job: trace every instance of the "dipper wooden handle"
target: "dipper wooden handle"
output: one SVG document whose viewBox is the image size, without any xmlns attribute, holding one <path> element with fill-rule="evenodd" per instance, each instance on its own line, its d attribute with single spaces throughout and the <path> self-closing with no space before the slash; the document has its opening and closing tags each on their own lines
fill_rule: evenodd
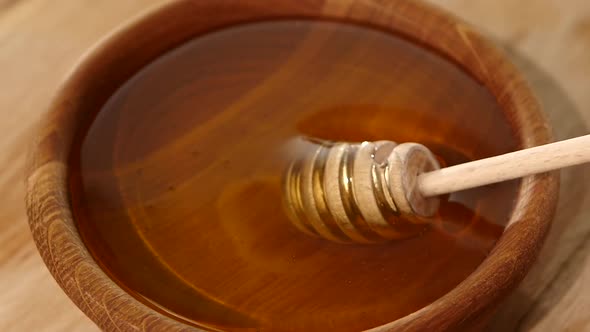
<svg viewBox="0 0 590 332">
<path fill-rule="evenodd" d="M 590 162 L 590 135 L 583 136 L 549 144 L 539 146 L 462 164 L 424 173 L 419 176 L 417 183 L 419 192 L 425 197 L 429 197 L 477 187 L 558 169 Z"/>
</svg>

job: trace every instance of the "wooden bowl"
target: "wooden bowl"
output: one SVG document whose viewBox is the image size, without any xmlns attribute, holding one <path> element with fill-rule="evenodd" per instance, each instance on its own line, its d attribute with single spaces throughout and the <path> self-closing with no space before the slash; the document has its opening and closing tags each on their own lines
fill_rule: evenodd
<svg viewBox="0 0 590 332">
<path fill-rule="evenodd" d="M 113 34 L 88 53 L 63 85 L 49 108 L 35 144 L 27 174 L 27 208 L 31 230 L 39 250 L 50 271 L 67 294 L 97 325 L 106 330 L 196 330 L 139 302 L 111 280 L 95 262 L 79 236 L 71 213 L 66 180 L 67 160 L 73 145 L 73 138 L 80 125 L 99 109 L 103 103 L 128 78 L 160 55 L 199 34 L 214 28 L 242 22 L 280 18 L 331 19 L 368 25 L 408 36 L 459 64 L 491 91 L 504 111 L 523 149 L 552 141 L 549 127 L 532 92 L 517 70 L 493 45 L 457 19 L 419 1 L 399 0 L 384 1 L 374 0 L 277 0 L 271 5 L 262 0 L 174 1 L 140 18 Z M 555 209 L 558 189 L 558 174 L 551 173 L 523 178 L 514 210 L 507 228 L 488 257 L 472 274 L 449 293 L 427 306 L 411 314 L 374 329 L 378 331 L 393 330 L 480 330 L 505 296 L 517 286 L 531 266 L 545 238 Z"/>
</svg>

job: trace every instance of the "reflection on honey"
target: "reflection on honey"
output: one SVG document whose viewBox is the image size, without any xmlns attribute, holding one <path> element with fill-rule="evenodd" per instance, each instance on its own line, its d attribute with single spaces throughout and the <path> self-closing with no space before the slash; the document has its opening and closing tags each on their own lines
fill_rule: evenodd
<svg viewBox="0 0 590 332">
<path fill-rule="evenodd" d="M 79 138 L 80 145 L 72 152 L 70 172 L 71 198 L 80 233 L 96 260 L 116 282 L 149 306 L 192 324 L 217 329 L 261 328 L 288 331 L 353 331 L 378 326 L 420 309 L 450 291 L 479 265 L 501 234 L 511 210 L 518 182 L 504 183 L 446 197 L 432 225 L 416 237 L 374 245 L 342 245 L 307 236 L 291 226 L 281 206 L 281 177 L 296 151 L 284 149 L 290 138 L 302 136 L 341 141 L 386 140 L 424 143 L 448 165 L 512 151 L 516 144 L 505 118 L 489 92 L 452 63 L 401 38 L 367 28 L 331 22 L 277 21 L 231 27 L 204 35 L 161 57 L 127 82 L 107 103 Z"/>
</svg>

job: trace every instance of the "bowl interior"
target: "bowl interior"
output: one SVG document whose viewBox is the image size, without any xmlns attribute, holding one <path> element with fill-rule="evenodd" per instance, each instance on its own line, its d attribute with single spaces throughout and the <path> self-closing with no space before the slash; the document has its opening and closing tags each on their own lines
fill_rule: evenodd
<svg viewBox="0 0 590 332">
<path fill-rule="evenodd" d="M 278 20 L 232 26 L 201 36 L 166 54 L 137 73 L 108 100 L 87 129 L 79 133 L 70 163 L 70 197 L 79 232 L 95 258 L 113 278 L 136 295 L 197 325 L 221 327 L 270 327 L 282 330 L 360 330 L 381 325 L 416 311 L 442 296 L 468 276 L 487 255 L 507 223 L 518 191 L 518 181 L 450 195 L 444 201 L 432 227 L 409 239 L 374 245 L 343 245 L 307 236 L 293 228 L 282 209 L 281 181 L 291 159 L 302 151 L 292 146 L 294 138 L 351 142 L 384 140 L 425 143 L 449 165 L 512 151 L 518 144 L 503 112 L 490 93 L 460 68 L 412 42 L 381 31 L 345 23 L 314 20 Z M 368 238 L 377 238 L 378 234 L 357 221 L 355 225 Z M 392 217 L 390 222 L 399 222 L 401 217 Z"/>
</svg>

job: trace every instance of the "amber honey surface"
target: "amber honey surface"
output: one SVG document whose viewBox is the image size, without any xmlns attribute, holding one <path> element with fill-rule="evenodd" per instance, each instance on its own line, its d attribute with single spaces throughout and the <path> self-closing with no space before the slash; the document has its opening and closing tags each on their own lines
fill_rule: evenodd
<svg viewBox="0 0 590 332">
<path fill-rule="evenodd" d="M 493 247 L 510 215 L 518 183 L 511 182 L 446 196 L 432 227 L 420 235 L 406 240 L 374 245 L 343 245 L 303 235 L 289 223 L 281 205 L 281 178 L 295 151 L 288 150 L 290 139 L 303 136 L 334 141 L 392 140 L 399 142 L 413 141 L 425 144 L 449 165 L 511 151 L 517 146 L 505 117 L 489 92 L 460 68 L 432 52 L 402 38 L 373 29 L 341 23 L 293 20 L 254 23 L 220 29 L 195 39 L 161 57 L 133 77 L 111 97 L 86 130 L 79 133 L 78 145 L 72 152 L 69 175 L 72 205 L 79 230 L 94 258 L 116 282 L 147 305 L 190 324 L 211 329 L 226 330 L 255 329 L 289 331 L 354 331 L 378 326 L 414 312 L 443 296 L 475 270 Z"/>
</svg>

